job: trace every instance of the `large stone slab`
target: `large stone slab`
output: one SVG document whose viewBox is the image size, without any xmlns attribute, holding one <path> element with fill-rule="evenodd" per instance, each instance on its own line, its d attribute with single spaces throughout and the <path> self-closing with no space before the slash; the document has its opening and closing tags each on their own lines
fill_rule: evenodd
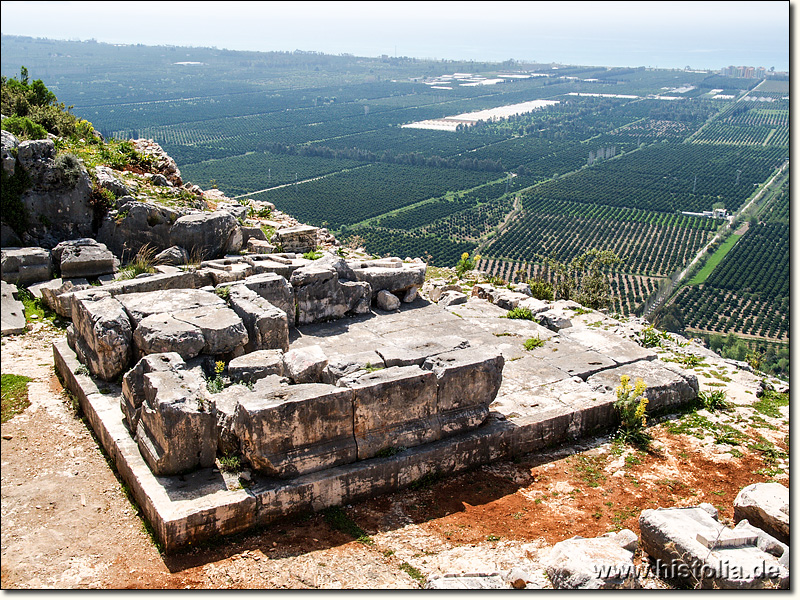
<svg viewBox="0 0 800 600">
<path fill-rule="evenodd" d="M 17 299 L 17 289 L 15 285 L 8 283 L 3 279 L 0 283 L 0 295 L 2 299 L 2 307 L 0 311 L 2 315 L 2 335 L 8 335 L 24 333 L 26 329 L 26 321 L 23 303 Z"/>
<path fill-rule="evenodd" d="M 254 392 L 240 399 L 234 415 L 233 432 L 240 442 L 243 455 L 257 469 L 271 476 L 289 478 L 356 461 L 356 441 L 353 436 L 353 390 L 321 384 L 299 384 L 278 389 L 263 397 Z"/>
<path fill-rule="evenodd" d="M 225 301 L 217 295 L 207 291 L 191 289 L 169 289 L 158 293 L 140 292 L 116 295 L 117 299 L 125 308 L 133 324 L 138 327 L 140 321 L 151 315 L 176 312 L 203 307 L 221 307 L 225 305 Z"/>
<path fill-rule="evenodd" d="M 437 393 L 436 378 L 433 372 L 423 370 L 416 366 L 404 367 L 392 367 L 355 377 L 345 377 L 337 384 L 352 388 L 355 392 L 354 432 L 358 449 L 358 459 L 362 460 L 374 456 L 382 450 L 392 447 L 411 447 L 437 440 L 441 437 L 441 429 L 437 416 Z"/>
<path fill-rule="evenodd" d="M 145 401 L 141 405 L 136 433 L 136 440 L 142 455 L 155 475 L 162 476 L 181 474 L 200 468 L 213 466 L 216 457 L 217 441 L 216 406 L 206 390 L 205 380 L 195 372 L 170 369 L 161 371 L 153 371 L 144 375 L 144 386 Z"/>
<path fill-rule="evenodd" d="M 312 251 L 317 247 L 317 234 L 318 228 L 306 225 L 296 226 L 277 230 L 270 241 L 278 246 L 282 252 L 292 252 L 301 254 Z"/>
<path fill-rule="evenodd" d="M 231 361 L 228 365 L 228 374 L 232 381 L 243 383 L 254 383 L 260 379 L 273 375 L 284 376 L 283 351 L 275 349 L 272 350 L 259 350 L 246 354 Z"/>
<path fill-rule="evenodd" d="M 741 589 L 787 588 L 789 583 L 788 548 L 767 534 L 750 526 L 744 520 L 734 529 L 730 529 L 719 523 L 709 510 L 700 507 L 648 509 L 642 512 L 639 519 L 642 549 L 675 579 L 683 580 L 683 584 L 702 588 Z M 707 507 L 716 514 L 716 509 Z"/>
<path fill-rule="evenodd" d="M 241 234 L 238 230 L 238 221 L 234 215 L 226 211 L 215 211 L 208 213 L 200 213 L 182 216 L 177 219 L 169 231 L 170 245 L 179 245 L 186 249 L 190 255 L 198 255 L 205 259 L 213 259 L 224 255 L 230 251 L 238 252 L 241 247 Z M 234 247 L 238 239 L 239 248 Z"/>
<path fill-rule="evenodd" d="M 790 499 L 789 489 L 780 483 L 774 482 L 770 483 L 757 483 L 747 486 L 740 491 L 734 502 L 734 518 L 737 523 L 745 519 L 752 525 L 764 531 L 784 543 L 789 545 L 790 533 L 789 511 Z"/>
<path fill-rule="evenodd" d="M 416 337 L 409 337 L 406 332 L 391 336 L 384 336 L 385 340 L 393 343 L 379 346 L 376 351 L 381 357 L 387 367 L 404 366 L 409 366 L 413 365 L 422 366 L 428 358 L 441 354 L 468 347 L 470 342 L 466 339 L 455 336 L 440 337 L 436 340 L 427 339 L 420 339 Z"/>
<path fill-rule="evenodd" d="M 420 265 L 415 264 L 403 265 L 399 268 L 387 267 L 377 267 L 353 268 L 356 279 L 370 283 L 372 290 L 373 301 L 377 298 L 377 294 L 382 290 L 386 290 L 401 298 L 412 287 L 420 288 L 424 283 L 426 268 L 424 264 Z"/>
<path fill-rule="evenodd" d="M 571 328 L 568 333 L 563 334 L 565 338 L 574 340 L 586 347 L 610 358 L 619 365 L 623 365 L 641 361 L 654 361 L 657 357 L 656 352 L 651 349 L 644 348 L 633 341 L 600 329 L 584 327 L 584 328 Z"/>
<path fill-rule="evenodd" d="M 336 271 L 331 267 L 318 267 L 311 265 L 293 271 L 290 282 L 294 289 L 296 308 L 296 324 L 300 325 L 329 320 L 340 319 L 349 310 Z"/>
</svg>

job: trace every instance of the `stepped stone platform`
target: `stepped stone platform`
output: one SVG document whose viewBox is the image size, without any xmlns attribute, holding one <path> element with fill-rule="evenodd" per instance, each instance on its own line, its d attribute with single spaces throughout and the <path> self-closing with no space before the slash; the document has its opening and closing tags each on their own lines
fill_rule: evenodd
<svg viewBox="0 0 800 600">
<path fill-rule="evenodd" d="M 54 343 L 55 364 L 67 387 L 77 396 L 85 415 L 168 552 L 211 537 L 235 533 L 291 514 L 324 509 L 400 489 L 430 474 L 455 472 L 614 429 L 616 424 L 615 389 L 622 375 L 645 380 L 650 411 L 694 400 L 699 389 L 696 377 L 676 366 L 658 361 L 655 353 L 612 332 L 614 321 L 599 313 L 581 314 L 569 304 L 554 303 L 553 310 L 574 315 L 573 325 L 556 332 L 531 321 L 505 319 L 506 310 L 477 297 L 445 309 L 420 297 L 391 313 L 379 309 L 335 321 L 289 328 L 289 352 L 311 355 L 321 350 L 328 360 L 327 374 L 338 380 L 337 390 L 354 395 L 354 444 L 346 451 L 348 463 L 337 458 L 321 469 L 288 473 L 278 461 L 273 474 L 260 470 L 228 473 L 206 466 L 182 475 L 155 476 L 126 425 L 121 405 L 122 387 L 89 376 L 66 341 Z M 380 406 L 374 407 L 377 397 L 363 394 L 399 372 L 414 372 L 420 381 L 432 381 L 438 409 L 435 420 L 429 410 L 414 406 L 415 429 L 383 427 Z M 458 374 L 453 356 L 476 351 L 503 354 L 502 382 L 488 409 L 462 402 L 458 385 L 469 373 Z M 242 414 L 250 401 L 242 400 L 235 416 L 243 429 L 248 425 Z M 530 352 L 522 344 L 529 338 L 539 338 L 544 344 Z M 274 447 L 260 454 L 272 461 Z M 359 407 L 370 406 L 359 419 Z M 375 438 L 381 431 L 387 439 Z"/>
</svg>

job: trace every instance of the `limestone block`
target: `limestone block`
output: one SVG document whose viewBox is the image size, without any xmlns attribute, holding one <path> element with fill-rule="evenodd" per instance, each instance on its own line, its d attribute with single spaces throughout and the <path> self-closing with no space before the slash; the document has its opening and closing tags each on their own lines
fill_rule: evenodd
<svg viewBox="0 0 800 600">
<path fill-rule="evenodd" d="M 74 303 L 72 318 L 79 341 L 80 353 L 75 346 L 76 352 L 92 374 L 106 381 L 113 380 L 127 369 L 132 357 L 132 325 L 123 307 L 115 298 L 103 297 L 97 300 L 78 300 Z"/>
<path fill-rule="evenodd" d="M 356 277 L 353 270 L 344 259 L 336 254 L 328 252 L 324 254 L 321 258 L 314 260 L 310 265 L 321 268 L 333 268 L 337 273 L 340 282 L 345 281 L 355 281 Z"/>
<path fill-rule="evenodd" d="M 423 589 L 430 590 L 486 590 L 509 589 L 509 584 L 507 584 L 499 573 L 477 573 L 434 575 L 427 580 Z"/>
<path fill-rule="evenodd" d="M 275 251 L 276 247 L 268 241 L 251 237 L 245 241 L 247 252 L 268 254 Z"/>
<path fill-rule="evenodd" d="M 126 372 L 122 381 L 122 395 L 120 399 L 120 407 L 125 417 L 126 424 L 133 436 L 137 430 L 141 405 L 145 401 L 144 380 L 144 375 L 151 372 L 173 370 L 186 370 L 186 363 L 177 353 L 169 352 L 170 353 L 153 354 L 143 357 L 135 364 L 133 368 Z"/>
<path fill-rule="evenodd" d="M 283 355 L 284 369 L 284 374 L 296 383 L 313 383 L 322 381 L 322 375 L 328 363 L 328 359 L 320 346 L 315 345 L 303 348 L 299 348 L 290 350 Z"/>
<path fill-rule="evenodd" d="M 770 483 L 757 483 L 746 486 L 739 493 L 734 502 L 734 518 L 737 523 L 745 519 L 752 525 L 764 531 L 787 545 L 789 541 L 789 510 L 790 496 L 789 489 L 780 483 L 774 482 Z"/>
<path fill-rule="evenodd" d="M 247 331 L 248 339 L 244 349 L 248 352 L 271 349 L 289 350 L 289 336 L 287 314 L 242 284 L 230 287 L 229 303 L 231 308 L 241 319 Z"/>
<path fill-rule="evenodd" d="M 2 273 L 2 280 L 18 286 L 28 286 L 34 283 L 50 280 L 53 269 L 50 252 L 44 248 L 36 247 L 13 247 L 0 249 L 0 273 Z"/>
<path fill-rule="evenodd" d="M 340 379 L 358 372 L 366 372 L 375 368 L 384 368 L 385 365 L 382 358 L 374 351 L 371 350 L 355 354 L 332 357 L 323 372 L 322 379 L 323 383 L 327 383 L 332 385 L 336 385 Z"/>
<path fill-rule="evenodd" d="M 749 524 L 743 521 L 733 530 L 722 525 L 701 507 L 649 509 L 642 512 L 639 519 L 642 550 L 653 559 L 659 560 L 664 568 L 678 574 L 688 585 L 702 588 L 739 589 L 787 588 L 789 583 L 789 569 L 780 562 L 786 547 L 763 532 L 756 532 L 755 537 Z M 760 543 L 771 552 L 759 548 L 759 538 L 764 539 Z"/>
<path fill-rule="evenodd" d="M 54 263 L 58 264 L 62 278 L 95 278 L 101 275 L 114 273 L 116 269 L 116 259 L 113 254 L 105 245 L 88 238 L 77 239 L 59 243 L 53 250 Z"/>
<path fill-rule="evenodd" d="M 376 299 L 376 304 L 379 309 L 386 311 L 394 311 L 399 309 L 401 302 L 399 298 L 390 292 L 382 290 L 378 292 Z"/>
<path fill-rule="evenodd" d="M 529 298 L 519 302 L 518 307 L 521 308 L 525 308 L 531 311 L 532 314 L 535 315 L 546 311 L 550 309 L 550 304 L 546 301 L 534 298 Z"/>
<path fill-rule="evenodd" d="M 241 318 L 232 310 L 224 306 L 212 305 L 197 308 L 179 311 L 172 313 L 175 319 L 186 322 L 199 328 L 202 332 L 205 342 L 203 353 L 213 355 L 226 354 L 246 345 L 249 339 L 247 331 Z"/>
<path fill-rule="evenodd" d="M 371 310 L 371 302 L 372 292 L 371 285 L 367 282 L 345 281 L 340 281 L 341 288 L 344 298 L 344 302 L 347 309 L 347 314 L 368 314 Z"/>
<path fill-rule="evenodd" d="M 169 352 L 178 353 L 185 361 L 200 354 L 204 348 L 206 343 L 202 330 L 198 326 L 175 318 L 171 313 L 159 313 L 147 317 L 141 320 L 133 333 L 133 342 L 140 355 L 144 355 Z"/>
<path fill-rule="evenodd" d="M 426 266 L 417 264 L 409 265 L 401 264 L 399 268 L 387 267 L 352 268 L 357 280 L 369 282 L 372 287 L 374 300 L 380 290 L 386 290 L 398 296 L 403 296 L 407 290 L 413 286 L 422 287 L 425 278 Z"/>
<path fill-rule="evenodd" d="M 296 270 L 292 273 L 290 282 L 294 289 L 297 314 L 296 325 L 300 325 L 329 320 L 338 319 L 344 316 L 348 309 L 342 287 L 339 283 L 336 271 L 332 268 L 321 268 L 310 265 Z"/>
<path fill-rule="evenodd" d="M 563 312 L 550 309 L 537 314 L 536 317 L 538 322 L 552 331 L 560 331 L 560 330 L 572 327 L 572 322 Z"/>
<path fill-rule="evenodd" d="M 317 245 L 317 228 L 305 224 L 277 230 L 270 241 L 280 247 L 283 252 L 307 253 L 314 250 Z"/>
<path fill-rule="evenodd" d="M 468 299 L 467 295 L 460 291 L 451 290 L 443 292 L 437 303 L 439 306 L 444 307 L 466 304 Z"/>
<path fill-rule="evenodd" d="M 242 383 L 254 383 L 258 380 L 271 375 L 283 376 L 284 372 L 283 355 L 283 351 L 276 349 L 271 350 L 259 350 L 248 353 L 231 361 L 228 365 L 228 374 L 233 382 Z"/>
<path fill-rule="evenodd" d="M 592 388 L 608 393 L 614 393 L 615 389 L 619 386 L 622 375 L 628 375 L 632 383 L 641 378 L 647 386 L 645 394 L 649 401 L 648 412 L 686 403 L 697 397 L 699 386 L 696 375 L 677 367 L 668 366 L 660 361 L 642 361 L 603 371 L 590 376 L 586 381 Z"/>
<path fill-rule="evenodd" d="M 172 226 L 169 233 L 171 245 L 179 245 L 186 249 L 190 254 L 198 254 L 208 259 L 212 259 L 224 255 L 238 234 L 241 245 L 241 233 L 238 229 L 238 221 L 234 215 L 226 211 L 213 211 L 215 212 L 191 214 L 179 217 Z"/>
<path fill-rule="evenodd" d="M 382 346 L 376 349 L 377 354 L 382 358 L 386 367 L 415 365 L 422 366 L 429 357 L 464 348 L 469 347 L 469 340 L 455 336 L 444 336 L 435 341 L 431 340 L 422 340 L 414 338 L 401 338 L 393 340 L 396 344 Z"/>
<path fill-rule="evenodd" d="M 489 415 L 489 406 L 495 399 L 500 388 L 504 363 L 503 355 L 499 350 L 485 347 L 458 350 L 427 358 L 422 368 L 435 372 L 437 383 L 437 411 L 443 436 L 475 428 L 482 424 Z"/>
<path fill-rule="evenodd" d="M 633 562 L 633 553 L 619 545 L 613 537 L 584 538 L 575 537 L 555 544 L 544 562 L 547 574 L 555 589 L 636 589 L 641 588 Z"/>
<path fill-rule="evenodd" d="M 402 303 L 410 303 L 414 302 L 417 298 L 419 294 L 419 290 L 416 286 L 412 286 L 407 290 L 405 294 L 402 298 Z"/>
<path fill-rule="evenodd" d="M 177 245 L 173 245 L 159 253 L 154 258 L 154 263 L 162 265 L 170 265 L 174 266 L 187 264 L 189 260 L 188 252 L 182 247 Z"/>
<path fill-rule="evenodd" d="M 244 286 L 253 291 L 273 305 L 286 313 L 289 325 L 294 326 L 295 322 L 295 313 L 294 288 L 289 283 L 286 278 L 275 273 L 260 273 L 246 278 L 242 283 Z"/>
<path fill-rule="evenodd" d="M 257 469 L 271 476 L 287 478 L 356 461 L 356 445 L 353 435 L 353 390 L 321 384 L 301 384 L 280 388 L 265 396 L 253 392 L 240 399 L 235 413 L 233 427 L 245 458 Z"/>
<path fill-rule="evenodd" d="M 171 289 L 161 291 L 157 293 L 143 292 L 120 294 L 115 296 L 125 308 L 134 326 L 138 326 L 139 322 L 148 316 L 165 313 L 170 313 L 203 307 L 224 306 L 226 302 L 213 292 L 191 289 Z"/>
<path fill-rule="evenodd" d="M 0 284 L 2 303 L 2 307 L 0 311 L 2 318 L 2 335 L 8 335 L 24 333 L 26 328 L 26 321 L 23 303 L 17 299 L 17 289 L 15 285 L 8 283 L 3 279 Z"/>
<path fill-rule="evenodd" d="M 437 393 L 436 378 L 432 371 L 424 371 L 416 366 L 404 367 L 392 367 L 355 377 L 351 376 L 341 379 L 339 384 L 353 389 L 355 393 L 354 431 L 360 460 L 372 457 L 382 450 L 394 446 L 412 447 L 441 439 L 441 431 L 436 411 Z"/>
<path fill-rule="evenodd" d="M 217 420 L 215 404 L 206 390 L 205 379 L 192 371 L 166 370 L 144 374 L 145 401 L 141 406 L 140 416 L 136 432 L 136 440 L 141 454 L 155 475 L 160 476 L 174 475 L 191 471 L 195 469 L 213 467 L 215 459 L 217 446 Z"/>
</svg>

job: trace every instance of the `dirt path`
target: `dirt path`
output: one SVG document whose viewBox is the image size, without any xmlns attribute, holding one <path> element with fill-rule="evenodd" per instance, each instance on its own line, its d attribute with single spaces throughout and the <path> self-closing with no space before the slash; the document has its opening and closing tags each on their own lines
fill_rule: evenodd
<svg viewBox="0 0 800 600">
<path fill-rule="evenodd" d="M 606 439 L 494 464 L 341 509 L 370 536 L 362 543 L 328 525 L 323 514 L 312 514 L 169 557 L 161 555 L 94 439 L 73 409 L 54 374 L 51 341 L 63 333 L 41 324 L 36 331 L 2 340 L 2 371 L 34 377 L 29 387 L 31 407 L 2 426 L 2 588 L 417 588 L 426 576 L 438 573 L 503 571 L 524 563 L 542 587 L 550 586 L 538 561 L 554 542 L 576 535 L 589 537 L 626 527 L 638 532 L 637 518 L 641 509 L 659 506 L 686 506 L 708 501 L 719 507 L 723 519 L 731 521 L 733 500 L 743 485 L 773 478 L 788 485 L 788 464 L 766 472 L 764 457 L 741 443 L 734 447 L 714 442 L 715 430 L 669 432 L 670 421 L 652 428 L 656 441 L 652 453 L 633 452 Z M 741 407 L 723 419 L 769 440 L 781 451 L 788 450 L 788 408 L 782 408 L 781 418 L 754 417 L 752 408 Z M 734 380 L 727 385 L 729 399 L 754 401 L 751 388 Z M 713 366 L 717 375 L 700 375 L 701 382 L 712 390 L 721 367 Z M 646 580 L 646 587 L 665 587 L 659 580 Z M 723 417 L 707 415 L 711 423 Z"/>
</svg>

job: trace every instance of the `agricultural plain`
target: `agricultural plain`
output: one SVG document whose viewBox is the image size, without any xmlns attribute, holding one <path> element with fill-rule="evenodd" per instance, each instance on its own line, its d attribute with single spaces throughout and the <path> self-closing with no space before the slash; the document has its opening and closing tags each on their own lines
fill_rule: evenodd
<svg viewBox="0 0 800 600">
<path fill-rule="evenodd" d="M 342 241 L 360 242 L 376 255 L 424 256 L 436 266 L 452 266 L 464 252 L 481 254 L 480 268 L 505 281 L 548 276 L 548 258 L 566 262 L 590 249 L 612 249 L 624 260 L 610 270 L 613 312 L 641 315 L 652 308 L 656 297 L 709 243 L 708 256 L 746 222 L 749 228 L 716 266 L 708 265 L 701 278 L 686 277 L 656 309 L 669 314 L 669 328 L 696 335 L 739 335 L 755 348 L 780 350 L 788 340 L 788 176 L 781 176 L 744 215 L 739 212 L 789 160 L 789 82 L 734 78 L 694 71 L 541 64 L 426 61 L 401 57 L 368 58 L 303 52 L 261 53 L 199 48 L 120 46 L 2 36 L 2 74 L 11 77 L 24 65 L 80 116 L 92 122 L 107 137 L 156 139 L 177 161 L 185 180 L 220 189 L 233 198 L 268 200 L 300 220 L 331 229 Z M 716 208 L 727 209 L 730 220 L 686 215 Z M 449 126 L 423 130 L 411 125 L 445 120 Z"/>
</svg>

